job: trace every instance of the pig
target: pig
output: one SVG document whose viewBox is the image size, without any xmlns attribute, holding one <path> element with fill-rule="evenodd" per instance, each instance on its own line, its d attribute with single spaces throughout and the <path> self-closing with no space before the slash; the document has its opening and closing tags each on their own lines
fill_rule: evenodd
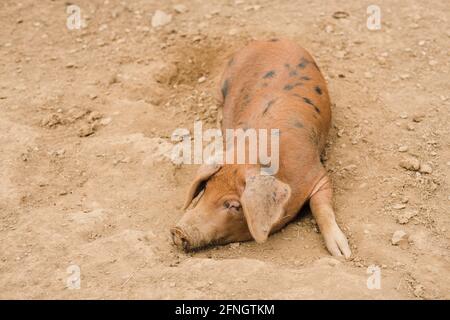
<svg viewBox="0 0 450 320">
<path fill-rule="evenodd" d="M 229 164 L 211 163 L 201 165 L 188 191 L 183 210 L 187 209 L 196 198 L 196 204 L 184 214 L 176 226 L 171 229 L 172 242 L 181 249 L 189 251 L 207 246 L 254 240 L 258 243 L 264 243 L 270 234 L 275 233 L 295 218 L 304 205 L 308 204 L 323 237 L 327 249 L 334 256 L 351 257 L 351 252 L 347 239 L 336 222 L 332 201 L 332 185 L 321 159 L 331 121 L 330 99 L 325 80 L 313 58 L 305 49 L 288 39 L 273 39 L 266 41 L 253 41 L 232 56 L 225 68 L 220 81 L 220 98 L 223 108 L 222 129 L 254 128 L 279 129 L 279 170 L 274 174 L 261 174 L 261 164 Z"/>
</svg>

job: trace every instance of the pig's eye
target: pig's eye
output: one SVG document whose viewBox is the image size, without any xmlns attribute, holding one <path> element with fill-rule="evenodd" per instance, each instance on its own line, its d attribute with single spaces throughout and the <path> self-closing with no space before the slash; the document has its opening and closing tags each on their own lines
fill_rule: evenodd
<svg viewBox="0 0 450 320">
<path fill-rule="evenodd" d="M 234 200 L 226 200 L 223 205 L 226 209 L 228 209 L 232 211 L 238 212 L 240 210 L 241 206 L 239 202 Z"/>
</svg>

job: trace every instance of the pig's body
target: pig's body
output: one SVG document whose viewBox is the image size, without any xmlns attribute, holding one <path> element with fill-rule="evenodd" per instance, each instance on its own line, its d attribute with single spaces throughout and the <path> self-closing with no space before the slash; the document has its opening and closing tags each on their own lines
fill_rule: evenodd
<svg viewBox="0 0 450 320">
<path fill-rule="evenodd" d="M 285 218 L 272 228 L 272 232 L 277 231 L 293 218 L 326 176 L 320 161 L 320 154 L 324 147 L 331 120 L 330 102 L 325 81 L 315 62 L 308 52 L 291 41 L 283 40 L 255 41 L 234 55 L 224 71 L 221 82 L 221 95 L 223 99 L 223 130 L 229 128 L 253 128 L 280 129 L 280 166 L 276 177 L 290 186 L 292 194 L 285 211 Z"/>
<path fill-rule="evenodd" d="M 255 41 L 235 54 L 226 67 L 221 80 L 221 96 L 223 104 L 223 129 L 279 129 L 279 171 L 274 175 L 262 175 L 258 164 L 201 165 L 188 193 L 185 209 L 200 193 L 200 199 L 194 208 L 186 212 L 176 227 L 171 230 L 174 243 L 188 250 L 211 244 L 219 244 L 254 239 L 258 242 L 264 242 L 270 234 L 278 230 L 292 220 L 308 200 L 314 217 L 324 237 L 327 248 L 333 255 L 349 257 L 351 253 L 345 236 L 337 225 L 332 204 L 332 187 L 325 170 L 320 161 L 320 155 L 324 147 L 331 120 L 330 103 L 325 81 L 312 57 L 303 49 L 289 40 Z"/>
</svg>

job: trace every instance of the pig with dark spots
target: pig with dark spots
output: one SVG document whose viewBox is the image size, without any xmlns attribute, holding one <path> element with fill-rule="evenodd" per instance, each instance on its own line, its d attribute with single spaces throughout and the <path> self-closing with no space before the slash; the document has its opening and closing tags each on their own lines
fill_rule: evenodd
<svg viewBox="0 0 450 320">
<path fill-rule="evenodd" d="M 351 253 L 347 239 L 336 222 L 332 201 L 332 189 L 331 182 L 320 160 L 320 156 L 324 148 L 331 121 L 330 101 L 325 81 L 311 55 L 305 50 L 290 40 L 280 39 L 276 41 L 255 41 L 233 55 L 233 63 L 225 68 L 219 88 L 227 87 L 226 94 L 219 92 L 223 105 L 223 117 L 222 130 L 241 128 L 244 123 L 247 128 L 278 129 L 279 147 L 279 166 L 276 172 L 264 172 L 266 166 L 259 157 L 256 164 L 227 164 L 214 163 L 201 165 L 189 189 L 184 208 L 188 209 L 177 225 L 171 231 L 173 242 L 182 249 L 189 250 L 233 242 L 252 240 L 262 243 L 268 239 L 269 235 L 279 230 L 295 218 L 305 204 L 309 206 L 323 236 L 326 247 L 332 255 L 350 257 Z M 308 80 L 297 86 L 291 86 L 294 73 Z M 271 70 L 275 76 L 271 77 L 266 76 Z M 252 96 L 248 102 L 246 96 Z"/>
</svg>

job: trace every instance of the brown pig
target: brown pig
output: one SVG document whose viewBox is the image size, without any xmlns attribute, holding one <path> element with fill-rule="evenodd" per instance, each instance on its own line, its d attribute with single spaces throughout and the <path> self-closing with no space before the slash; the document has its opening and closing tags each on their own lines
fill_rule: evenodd
<svg viewBox="0 0 450 320">
<path fill-rule="evenodd" d="M 228 63 L 221 80 L 221 97 L 223 104 L 223 120 L 222 129 L 253 128 L 279 129 L 279 170 L 273 175 L 261 174 L 261 164 L 213 164 L 201 166 L 189 190 L 184 209 L 188 207 L 195 198 L 200 195 L 195 207 L 187 211 L 176 226 L 171 231 L 173 242 L 186 251 L 212 244 L 222 244 L 253 239 L 260 243 L 295 218 L 304 204 L 308 203 L 325 241 L 326 246 L 332 255 L 350 257 L 351 253 L 347 239 L 337 224 L 332 204 L 332 188 L 329 177 L 320 160 L 320 155 L 324 148 L 331 121 L 330 101 L 325 81 L 316 63 L 307 51 L 290 40 L 274 39 L 269 41 L 254 41 L 236 53 Z"/>
</svg>

